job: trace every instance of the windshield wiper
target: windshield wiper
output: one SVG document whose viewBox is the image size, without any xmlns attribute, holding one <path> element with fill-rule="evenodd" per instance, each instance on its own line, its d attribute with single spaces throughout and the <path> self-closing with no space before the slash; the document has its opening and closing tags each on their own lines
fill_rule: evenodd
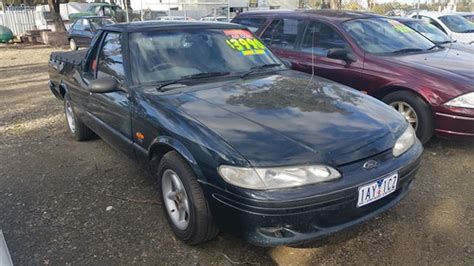
<svg viewBox="0 0 474 266">
<path fill-rule="evenodd" d="M 161 83 L 155 88 L 159 91 L 166 91 L 163 89 L 167 86 L 174 84 L 179 83 L 183 81 L 189 80 L 206 78 L 213 77 L 222 76 L 230 74 L 230 72 L 226 72 L 223 71 L 219 72 L 203 72 L 195 74 L 183 76 L 177 79 L 166 82 Z"/>
<path fill-rule="evenodd" d="M 399 54 L 413 52 L 420 52 L 425 50 L 418 48 L 403 48 L 405 49 L 401 49 L 396 51 L 391 52 L 391 54 Z"/>
<path fill-rule="evenodd" d="M 446 44 L 454 42 L 451 40 L 448 40 L 446 41 L 439 42 L 436 44 Z"/>
<path fill-rule="evenodd" d="M 254 66 L 250 68 L 250 70 L 242 74 L 240 77 L 243 78 L 256 71 L 268 68 L 276 67 L 282 65 L 279 63 L 272 63 L 270 64 L 266 64 Z"/>
<path fill-rule="evenodd" d="M 436 44 L 431 47 L 426 50 L 429 51 L 435 48 L 444 49 L 444 47 L 438 44 Z"/>
</svg>

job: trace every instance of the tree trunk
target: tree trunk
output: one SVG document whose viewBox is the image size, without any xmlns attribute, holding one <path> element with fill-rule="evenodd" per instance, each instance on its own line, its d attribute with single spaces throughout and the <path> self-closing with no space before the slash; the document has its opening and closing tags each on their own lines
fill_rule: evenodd
<svg viewBox="0 0 474 266">
<path fill-rule="evenodd" d="M 48 5 L 50 10 L 51 16 L 53 20 L 53 24 L 55 25 L 56 32 L 65 32 L 66 30 L 64 24 L 60 15 L 60 0 L 48 0 Z"/>
</svg>

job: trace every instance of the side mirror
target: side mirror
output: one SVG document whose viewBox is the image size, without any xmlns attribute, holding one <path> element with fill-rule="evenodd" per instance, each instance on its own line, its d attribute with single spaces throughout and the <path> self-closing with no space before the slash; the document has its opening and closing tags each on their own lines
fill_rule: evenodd
<svg viewBox="0 0 474 266">
<path fill-rule="evenodd" d="M 99 78 L 90 82 L 89 87 L 88 85 L 88 90 L 93 93 L 107 93 L 111 92 L 120 91 L 119 85 L 117 81 L 114 78 L 110 77 L 102 77 L 104 78 Z"/>
<path fill-rule="evenodd" d="M 346 49 L 338 48 L 332 48 L 334 49 L 329 49 L 327 55 L 328 58 L 343 60 L 347 62 L 352 62 L 356 61 L 356 57 L 350 52 L 349 53 Z"/>
</svg>

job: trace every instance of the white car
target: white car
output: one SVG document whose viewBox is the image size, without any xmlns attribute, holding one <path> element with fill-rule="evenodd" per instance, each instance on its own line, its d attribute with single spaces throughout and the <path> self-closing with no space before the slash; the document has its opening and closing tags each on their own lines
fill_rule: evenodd
<svg viewBox="0 0 474 266">
<path fill-rule="evenodd" d="M 461 43 L 474 44 L 474 24 L 469 21 L 465 18 L 454 13 L 433 12 L 425 11 L 420 11 L 418 17 L 416 13 L 411 13 L 409 17 L 415 18 L 419 18 L 424 20 L 432 24 L 441 30 L 453 39 Z"/>
<path fill-rule="evenodd" d="M 180 21 L 193 20 L 192 18 L 183 16 L 160 16 L 162 17 L 158 17 L 157 20 L 163 20 L 170 21 L 168 20 L 175 21 Z"/>
<path fill-rule="evenodd" d="M 224 16 L 215 16 L 217 17 L 211 16 L 205 16 L 207 17 L 203 17 L 199 20 L 204 21 L 213 21 L 224 22 L 228 22 L 228 18 Z"/>
<path fill-rule="evenodd" d="M 456 12 L 456 14 L 461 16 L 474 23 L 474 12 Z"/>
</svg>

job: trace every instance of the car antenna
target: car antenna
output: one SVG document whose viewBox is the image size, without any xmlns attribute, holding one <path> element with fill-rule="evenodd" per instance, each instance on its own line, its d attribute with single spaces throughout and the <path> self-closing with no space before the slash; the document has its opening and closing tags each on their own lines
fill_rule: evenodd
<svg viewBox="0 0 474 266">
<path fill-rule="evenodd" d="M 312 30 L 311 35 L 311 74 L 312 74 L 310 79 L 305 89 L 308 89 L 309 85 L 313 83 L 312 82 L 314 77 L 315 72 L 314 74 L 314 30 Z M 311 25 L 308 25 L 310 30 L 311 30 Z"/>
</svg>

